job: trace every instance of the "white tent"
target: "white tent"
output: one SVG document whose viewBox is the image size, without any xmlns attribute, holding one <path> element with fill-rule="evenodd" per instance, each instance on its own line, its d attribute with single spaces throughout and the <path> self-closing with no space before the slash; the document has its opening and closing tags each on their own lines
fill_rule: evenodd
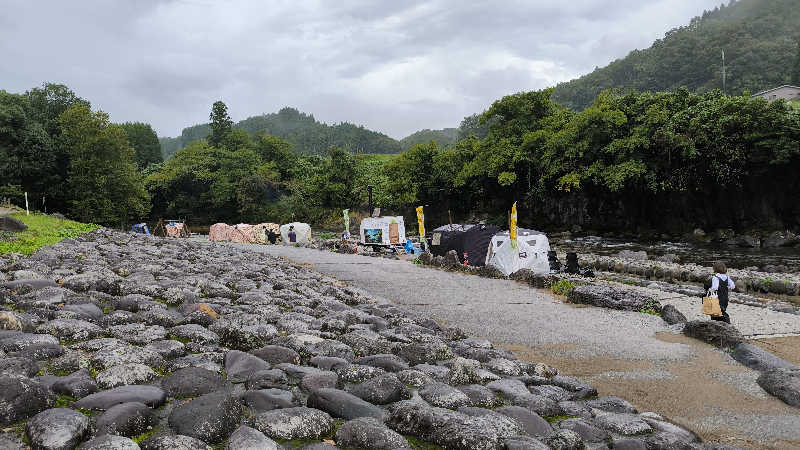
<svg viewBox="0 0 800 450">
<path fill-rule="evenodd" d="M 285 245 L 291 245 L 298 244 L 302 245 L 311 243 L 312 239 L 311 228 L 309 224 L 305 223 L 294 222 L 294 223 L 280 225 L 281 243 Z M 296 235 L 296 242 L 290 242 L 288 235 L 290 226 L 294 226 L 294 231 Z"/>
<path fill-rule="evenodd" d="M 366 218 L 361 221 L 360 228 L 360 242 L 365 245 L 382 245 L 386 246 L 393 245 L 404 245 L 406 241 L 404 221 L 403 216 L 385 216 L 381 217 L 376 217 Z"/>
<path fill-rule="evenodd" d="M 493 237 L 486 258 L 486 264 L 497 268 L 507 276 L 522 269 L 528 269 L 538 273 L 546 273 L 550 271 L 547 254 L 550 249 L 548 238 L 545 234 L 534 230 L 518 229 L 517 248 L 512 248 L 509 230 L 497 234 Z"/>
</svg>

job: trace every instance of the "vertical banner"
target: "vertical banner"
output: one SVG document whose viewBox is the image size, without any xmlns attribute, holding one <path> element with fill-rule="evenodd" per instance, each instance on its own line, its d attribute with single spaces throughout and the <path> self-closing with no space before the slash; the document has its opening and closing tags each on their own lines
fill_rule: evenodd
<svg viewBox="0 0 800 450">
<path fill-rule="evenodd" d="M 349 209 L 344 209 L 343 212 L 343 217 L 345 230 L 349 236 L 350 217 L 349 216 Z"/>
<path fill-rule="evenodd" d="M 516 202 L 514 202 L 511 212 L 510 225 L 510 232 L 511 248 L 517 248 L 518 245 L 517 240 L 518 235 L 517 232 L 517 211 Z"/>
<path fill-rule="evenodd" d="M 420 239 L 424 246 L 426 251 L 428 246 L 426 241 L 425 237 L 424 214 L 422 205 L 416 208 L 419 230 Z"/>
</svg>

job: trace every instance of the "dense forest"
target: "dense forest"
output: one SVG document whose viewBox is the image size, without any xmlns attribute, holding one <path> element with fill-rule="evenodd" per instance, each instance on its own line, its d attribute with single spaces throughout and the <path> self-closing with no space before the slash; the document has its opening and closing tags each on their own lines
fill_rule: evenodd
<svg viewBox="0 0 800 450">
<path fill-rule="evenodd" d="M 404 138 L 400 141 L 403 151 L 407 151 L 408 150 L 416 145 L 434 142 L 440 147 L 447 147 L 455 143 L 459 137 L 460 128 L 447 128 L 439 130 L 434 130 L 426 129 L 418 131 Z"/>
<path fill-rule="evenodd" d="M 722 71 L 722 52 L 724 51 L 726 66 L 726 93 L 736 95 L 747 92 L 754 93 L 785 84 L 800 85 L 800 8 L 796 0 L 738 0 L 706 12 L 702 16 L 693 18 L 688 25 L 668 31 L 663 39 L 657 40 L 649 49 L 632 51 L 627 57 L 617 60 L 582 77 L 557 85 L 553 95 L 555 101 L 576 110 L 581 110 L 589 106 L 602 91 L 612 88 L 652 92 L 674 90 L 682 86 L 699 93 L 723 88 Z"/>
<path fill-rule="evenodd" d="M 139 170 L 162 161 L 156 134 L 148 124 L 138 123 L 112 124 L 107 114 L 98 111 L 92 112 L 88 101 L 78 96 L 66 86 L 57 84 L 45 84 L 21 94 L 15 94 L 0 90 L 0 197 L 9 198 L 18 205 L 23 205 L 26 191 L 33 209 L 63 212 L 78 220 L 113 225 L 119 225 L 145 216 L 150 210 L 150 199 L 144 187 Z"/>
<path fill-rule="evenodd" d="M 318 225 L 339 223 L 342 209 L 366 211 L 367 186 L 374 186 L 374 204 L 388 213 L 411 214 L 414 206 L 425 205 L 430 224 L 445 223 L 449 211 L 457 221 L 481 219 L 504 225 L 511 203 L 518 202 L 520 225 L 548 230 L 581 226 L 584 230 L 626 232 L 653 230 L 678 234 L 696 228 L 783 229 L 800 227 L 800 180 L 793 171 L 800 166 L 800 108 L 783 100 L 772 102 L 749 96 L 724 96 L 719 89 L 697 94 L 684 88 L 660 93 L 603 92 L 580 113 L 552 101 L 553 89 L 518 93 L 496 101 L 484 113 L 465 118 L 457 131 L 458 141 L 445 148 L 430 140 L 398 155 L 356 154 L 333 146 L 323 155 L 301 155 L 288 139 L 235 127 L 223 102 L 213 104 L 206 136 L 177 151 L 170 159 L 162 163 L 153 152 L 155 135 L 148 124 L 113 124 L 105 113 L 91 110 L 90 104 L 63 85 L 48 84 L 22 94 L 0 93 L 0 194 L 21 203 L 23 192 L 28 192 L 34 208 L 62 212 L 76 219 L 115 226 L 167 216 L 185 218 L 193 224 L 303 220 Z"/>
<path fill-rule="evenodd" d="M 232 128 L 243 130 L 252 135 L 263 133 L 282 138 L 289 142 L 297 153 L 305 155 L 325 155 L 329 148 L 335 147 L 354 153 L 372 153 L 385 154 L 402 152 L 403 148 L 399 142 L 383 134 L 346 122 L 334 125 L 318 122 L 313 116 L 298 111 L 297 109 L 286 107 L 275 113 L 250 117 L 234 124 Z M 185 128 L 180 136 L 175 138 L 161 138 L 162 153 L 165 159 L 170 157 L 178 150 L 192 143 L 206 138 L 211 130 L 208 123 Z"/>
</svg>

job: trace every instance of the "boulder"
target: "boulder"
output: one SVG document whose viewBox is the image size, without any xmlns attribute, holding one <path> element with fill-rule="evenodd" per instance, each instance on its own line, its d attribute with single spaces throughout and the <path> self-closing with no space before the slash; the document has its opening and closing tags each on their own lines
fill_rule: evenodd
<svg viewBox="0 0 800 450">
<path fill-rule="evenodd" d="M 550 450 L 550 447 L 539 440 L 528 436 L 515 436 L 505 439 L 503 448 L 507 450 Z"/>
<path fill-rule="evenodd" d="M 468 396 L 459 390 L 444 383 L 438 382 L 434 382 L 425 386 L 417 392 L 427 402 L 431 405 L 437 407 L 451 409 L 457 409 L 466 406 L 471 406 L 471 402 Z"/>
<path fill-rule="evenodd" d="M 494 411 L 505 415 L 517 421 L 522 427 L 526 434 L 533 436 L 547 436 L 553 433 L 553 428 L 547 421 L 537 414 L 529 409 L 517 406 L 505 406 Z"/>
<path fill-rule="evenodd" d="M 399 401 L 410 396 L 404 384 L 393 374 L 384 374 L 348 388 L 347 391 L 356 396 L 372 404 L 383 405 Z"/>
<path fill-rule="evenodd" d="M 0 426 L 7 426 L 28 418 L 53 406 L 55 398 L 46 387 L 35 381 L 26 378 L 4 375 L 0 375 Z"/>
<path fill-rule="evenodd" d="M 89 409 L 106 410 L 115 405 L 123 403 L 134 402 L 141 402 L 153 408 L 157 408 L 164 404 L 166 396 L 163 390 L 155 386 L 139 385 L 120 386 L 119 387 L 89 395 L 74 403 L 73 407 L 85 409 Z"/>
<path fill-rule="evenodd" d="M 161 387 L 168 396 L 177 398 L 188 397 L 193 397 L 232 387 L 231 383 L 227 381 L 218 373 L 199 367 L 189 367 L 178 370 L 161 380 Z"/>
<path fill-rule="evenodd" d="M 67 376 L 61 377 L 51 385 L 50 389 L 55 393 L 67 395 L 76 398 L 82 398 L 98 391 L 98 387 L 95 381 L 91 376 L 87 369 L 81 369 Z"/>
<path fill-rule="evenodd" d="M 683 330 L 684 335 L 706 342 L 719 348 L 733 348 L 740 344 L 745 340 L 741 333 L 733 326 L 724 322 L 708 320 L 695 320 L 687 323 Z"/>
<path fill-rule="evenodd" d="M 408 344 L 400 350 L 399 356 L 413 365 L 428 363 L 434 364 L 438 361 L 452 359 L 454 356 L 450 348 L 444 342 L 438 341 L 433 341 L 429 342 Z"/>
<path fill-rule="evenodd" d="M 274 345 L 267 345 L 248 352 L 254 355 L 273 365 L 284 363 L 295 364 L 300 364 L 300 356 L 296 351 L 286 347 Z"/>
<path fill-rule="evenodd" d="M 334 430 L 334 422 L 330 415 L 317 409 L 302 407 L 278 409 L 261 413 L 253 418 L 253 427 L 270 438 L 287 440 L 300 439 L 319 439 Z"/>
<path fill-rule="evenodd" d="M 588 304 L 600 307 L 622 310 L 637 311 L 644 309 L 656 307 L 660 308 L 658 301 L 654 298 L 636 291 L 622 289 L 604 285 L 594 284 L 590 284 L 577 287 L 570 291 L 567 297 L 568 302 L 579 304 Z"/>
<path fill-rule="evenodd" d="M 522 429 L 518 422 L 504 415 L 487 410 L 482 414 L 471 415 L 446 409 L 433 407 L 417 401 L 402 401 L 391 405 L 388 423 L 389 427 L 401 434 L 415 436 L 445 448 L 458 449 L 494 450 L 502 448 L 503 443 L 507 438 L 521 434 Z"/>
<path fill-rule="evenodd" d="M 205 344 L 215 344 L 219 342 L 219 336 L 213 332 L 200 325 L 194 324 L 187 324 L 171 328 L 169 331 L 170 334 L 175 336 L 179 339 Z"/>
<path fill-rule="evenodd" d="M 584 419 L 580 418 L 573 418 L 561 421 L 558 425 L 560 429 L 563 429 L 572 431 L 579 435 L 581 439 L 587 442 L 601 442 L 611 440 L 611 434 L 605 430 L 601 429 Z"/>
<path fill-rule="evenodd" d="M 226 450 L 277 450 L 282 448 L 280 445 L 257 430 L 244 425 L 242 425 L 231 435 L 227 442 Z"/>
<path fill-rule="evenodd" d="M 744 342 L 735 347 L 731 355 L 735 360 L 752 369 L 762 372 L 774 369 L 799 369 L 795 365 L 755 345 Z"/>
<path fill-rule="evenodd" d="M 788 405 L 800 408 L 800 369 L 791 369 L 776 368 L 767 371 L 761 374 L 757 380 L 758 384 L 766 391 L 782 400 Z"/>
<path fill-rule="evenodd" d="M 212 450 L 212 448 L 204 442 L 192 437 L 183 435 L 164 435 L 160 436 L 155 436 L 148 439 L 141 443 L 141 450 Z"/>
<path fill-rule="evenodd" d="M 54 336 L 58 338 L 74 341 L 81 341 L 95 338 L 104 334 L 104 330 L 100 327 L 90 322 L 76 319 L 55 319 L 37 327 L 37 333 L 46 333 Z"/>
<path fill-rule="evenodd" d="M 383 423 L 373 418 L 368 417 L 351 420 L 340 426 L 335 435 L 335 440 L 338 446 L 348 448 L 382 449 L 389 450 L 409 447 L 408 441 L 401 435 L 385 426 Z"/>
<path fill-rule="evenodd" d="M 124 436 L 129 437 L 137 436 L 157 425 L 158 419 L 152 409 L 142 403 L 136 402 L 129 402 L 116 405 L 110 408 L 99 417 L 95 425 L 97 435 L 107 434 Z"/>
<path fill-rule="evenodd" d="M 224 361 L 226 372 L 229 380 L 233 382 L 243 382 L 247 380 L 249 376 L 259 371 L 270 369 L 270 364 L 258 357 L 241 351 L 233 350 L 226 353 Z"/>
<path fill-rule="evenodd" d="M 542 439 L 542 441 L 554 450 L 583 450 L 586 448 L 584 443 L 578 434 L 570 430 L 562 429 L 563 430 L 558 430 L 549 436 Z"/>
<path fill-rule="evenodd" d="M 180 434 L 197 438 L 207 443 L 214 444 L 225 440 L 240 425 L 242 410 L 242 406 L 239 400 L 231 391 L 222 390 L 198 397 L 189 402 L 177 407 L 170 413 L 168 421 L 171 428 Z"/>
<path fill-rule="evenodd" d="M 596 399 L 587 401 L 586 406 L 609 412 L 620 413 L 629 413 L 634 414 L 638 412 L 629 402 L 619 397 L 611 396 L 606 396 L 604 397 L 600 397 Z"/>
<path fill-rule="evenodd" d="M 664 305 L 661 309 L 661 315 L 663 319 L 666 323 L 671 325 L 681 323 L 686 323 L 687 321 L 686 317 L 673 305 Z"/>
<path fill-rule="evenodd" d="M 279 369 L 271 369 L 269 370 L 261 370 L 250 375 L 246 382 L 246 388 L 249 390 L 271 388 L 288 388 L 290 382 L 285 372 Z"/>
<path fill-rule="evenodd" d="M 596 416 L 594 420 L 595 424 L 601 428 L 609 431 L 627 436 L 643 434 L 652 432 L 653 428 L 638 415 L 626 413 L 622 413 L 604 412 L 600 410 L 595 410 Z"/>
<path fill-rule="evenodd" d="M 64 408 L 55 408 L 46 410 L 36 415 L 25 424 L 25 432 L 33 448 L 44 450 L 69 450 L 75 448 L 83 439 L 89 430 L 89 418 L 79 412 Z"/>
<path fill-rule="evenodd" d="M 134 441 L 126 437 L 106 434 L 107 435 L 101 435 L 93 439 L 82 444 L 77 450 L 140 450 L 139 445 Z"/>
<path fill-rule="evenodd" d="M 163 358 L 168 359 L 184 356 L 186 354 L 185 345 L 179 341 L 169 339 L 165 340 L 159 340 L 148 343 L 144 348 L 147 350 L 157 353 Z"/>
<path fill-rule="evenodd" d="M 372 417 L 383 421 L 387 415 L 386 411 L 347 392 L 336 389 L 318 389 L 310 394 L 307 403 L 308 407 L 318 409 L 326 412 L 330 414 L 334 417 L 350 420 L 362 417 Z"/>
<path fill-rule="evenodd" d="M 20 313 L 9 311 L 0 311 L 0 330 L 6 330 L 28 332 L 33 332 L 35 328 L 29 319 Z"/>
<path fill-rule="evenodd" d="M 0 231 L 13 232 L 21 232 L 27 230 L 28 226 L 21 221 L 8 215 L 0 215 Z"/>
<path fill-rule="evenodd" d="M 253 390 L 245 392 L 242 396 L 242 400 L 246 405 L 257 413 L 274 410 L 275 409 L 290 408 L 299 406 L 299 402 L 291 391 L 279 389 L 263 389 L 259 390 Z"/>
<path fill-rule="evenodd" d="M 397 372 L 409 369 L 408 363 L 398 356 L 391 354 L 379 354 L 357 358 L 352 362 L 356 364 L 372 366 L 381 368 L 389 372 Z"/>
<path fill-rule="evenodd" d="M 108 329 L 111 335 L 119 339 L 135 345 L 146 345 L 152 342 L 162 340 L 167 337 L 167 332 L 165 328 L 159 325 L 155 325 L 149 326 L 143 323 L 133 323 L 129 324 L 112 326 Z"/>
<path fill-rule="evenodd" d="M 158 378 L 158 374 L 147 365 L 136 363 L 127 363 L 113 366 L 98 373 L 95 377 L 96 382 L 101 389 L 110 389 L 122 386 L 148 383 Z"/>
<path fill-rule="evenodd" d="M 489 389 L 481 385 L 475 384 L 471 385 L 459 386 L 457 388 L 469 398 L 472 405 L 485 408 L 494 408 L 503 404 L 503 401 L 499 398 Z"/>
<path fill-rule="evenodd" d="M 17 357 L 7 357 L 0 359 L 0 375 L 6 375 L 26 377 L 33 377 L 39 371 L 37 363 L 29 358 Z"/>
</svg>

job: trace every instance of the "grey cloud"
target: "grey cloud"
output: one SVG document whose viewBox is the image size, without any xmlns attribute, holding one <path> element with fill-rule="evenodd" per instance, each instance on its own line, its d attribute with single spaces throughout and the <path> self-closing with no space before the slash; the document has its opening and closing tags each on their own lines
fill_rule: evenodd
<svg viewBox="0 0 800 450">
<path fill-rule="evenodd" d="M 177 135 L 183 127 L 206 120 L 211 103 L 222 98 L 236 120 L 291 105 L 330 123 L 350 121 L 400 138 L 418 129 L 457 126 L 463 116 L 481 111 L 502 95 L 551 86 L 604 65 L 636 48 L 644 48 L 670 29 L 715 6 L 720 0 L 601 0 L 487 2 L 451 0 L 377 2 L 365 0 L 324 1 L 244 0 L 225 2 L 206 0 L 94 0 L 77 2 L 0 0 L 0 59 L 0 89 L 19 93 L 47 81 L 63 82 L 118 121 L 140 120 L 152 123 L 160 135 Z"/>
</svg>

